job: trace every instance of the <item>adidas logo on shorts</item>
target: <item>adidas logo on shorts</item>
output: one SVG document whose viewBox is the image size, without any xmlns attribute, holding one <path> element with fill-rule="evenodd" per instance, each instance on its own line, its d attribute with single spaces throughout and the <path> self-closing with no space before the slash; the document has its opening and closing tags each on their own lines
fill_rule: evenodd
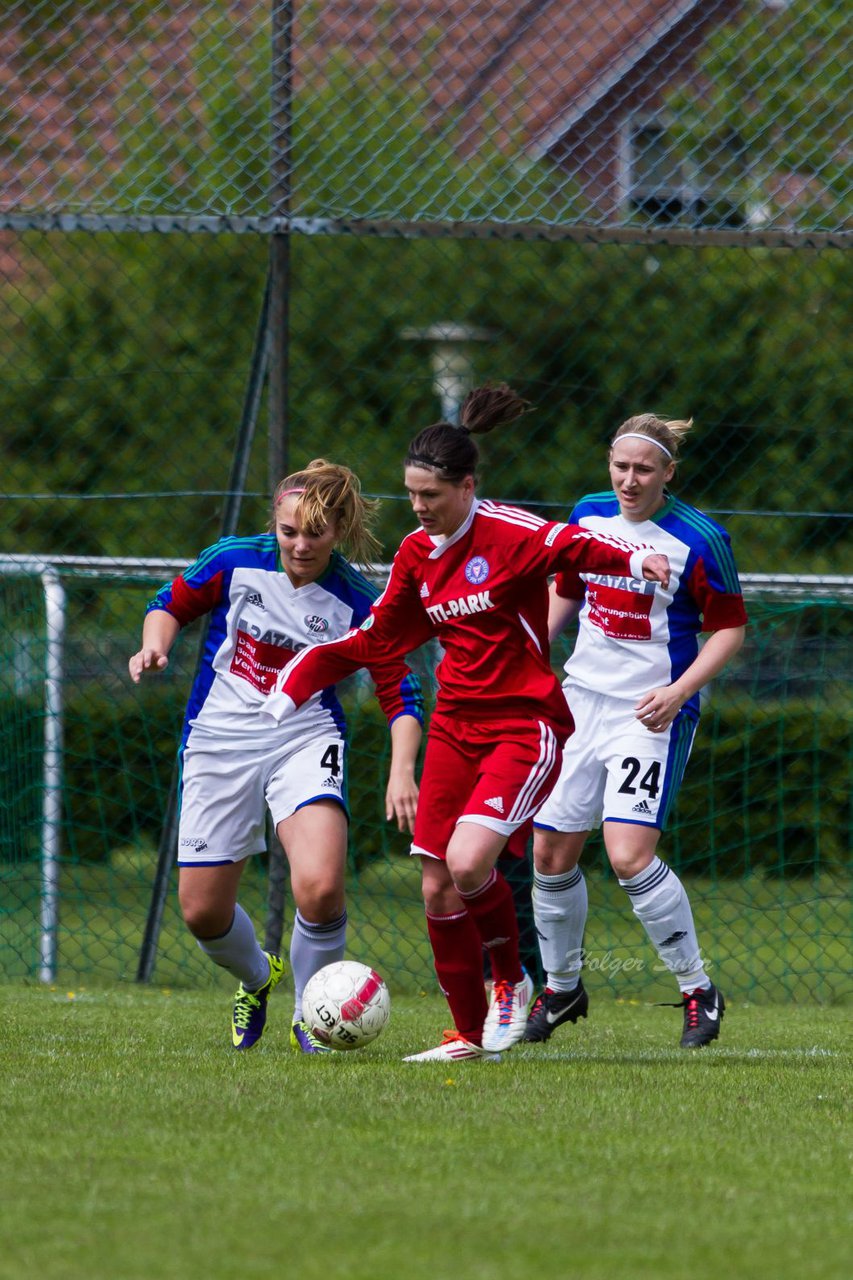
<svg viewBox="0 0 853 1280">
<path fill-rule="evenodd" d="M 494 797 L 484 801 L 485 804 L 493 809 L 500 814 L 504 814 L 504 803 L 501 797 Z"/>
<path fill-rule="evenodd" d="M 653 812 L 645 798 L 638 803 L 632 807 L 632 812 L 638 813 L 644 815 L 653 816 Z"/>
</svg>

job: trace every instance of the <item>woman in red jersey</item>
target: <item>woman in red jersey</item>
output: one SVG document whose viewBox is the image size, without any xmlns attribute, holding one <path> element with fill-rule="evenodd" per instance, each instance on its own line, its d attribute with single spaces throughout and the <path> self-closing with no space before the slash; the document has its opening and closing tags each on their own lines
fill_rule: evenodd
<svg viewBox="0 0 853 1280">
<path fill-rule="evenodd" d="M 549 522 L 518 508 L 478 499 L 475 490 L 479 453 L 473 437 L 517 419 L 528 406 L 513 390 L 504 385 L 474 389 L 462 405 L 460 428 L 443 421 L 426 428 L 411 441 L 405 460 L 405 484 L 419 528 L 405 538 L 395 557 L 387 585 L 362 626 L 341 639 L 302 652 L 285 667 L 264 704 L 264 713 L 281 721 L 315 692 L 379 657 L 408 654 L 435 637 L 444 651 L 437 673 L 439 692 L 429 731 L 411 852 L 421 858 L 426 916 L 437 976 L 456 1026 L 438 1046 L 405 1061 L 483 1059 L 509 1048 L 523 1036 L 533 987 L 519 960 L 517 920 L 510 888 L 495 864 L 508 839 L 537 812 L 560 772 L 562 745 L 573 729 L 571 715 L 550 664 L 547 632 L 548 576 L 562 569 L 637 576 L 666 584 L 670 572 L 667 557 L 573 525 Z M 488 950 L 494 978 L 491 1003 L 487 1002 L 482 969 L 482 948 Z"/>
</svg>

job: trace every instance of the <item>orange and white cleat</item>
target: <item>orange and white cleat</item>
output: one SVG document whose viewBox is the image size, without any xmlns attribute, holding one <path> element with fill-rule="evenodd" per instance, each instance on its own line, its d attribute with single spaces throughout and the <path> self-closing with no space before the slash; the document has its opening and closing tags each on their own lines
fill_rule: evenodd
<svg viewBox="0 0 853 1280">
<path fill-rule="evenodd" d="M 445 1030 L 441 1044 L 432 1049 L 405 1057 L 403 1062 L 451 1062 L 467 1060 L 500 1061 L 500 1054 L 487 1052 L 479 1045 L 467 1041 L 455 1030 Z"/>
</svg>

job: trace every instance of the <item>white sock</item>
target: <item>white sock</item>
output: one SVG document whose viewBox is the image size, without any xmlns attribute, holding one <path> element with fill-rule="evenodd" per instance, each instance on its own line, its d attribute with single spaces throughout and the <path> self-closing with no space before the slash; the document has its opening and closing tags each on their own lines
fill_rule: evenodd
<svg viewBox="0 0 853 1280">
<path fill-rule="evenodd" d="M 269 960 L 257 940 L 252 922 L 241 906 L 237 903 L 231 926 L 225 934 L 217 938 L 196 940 L 204 953 L 239 980 L 248 991 L 255 991 L 266 983 L 270 974 Z"/>
<path fill-rule="evenodd" d="M 650 865 L 633 878 L 618 881 L 629 895 L 634 913 L 643 925 L 664 966 L 675 975 L 682 992 L 701 987 L 710 987 L 711 983 L 704 971 L 688 897 L 677 875 L 660 858 L 655 857 Z"/>
<path fill-rule="evenodd" d="M 569 872 L 549 876 L 534 870 L 532 894 L 534 917 L 543 967 L 546 972 L 546 985 L 553 991 L 567 992 L 575 990 L 580 978 L 583 955 L 583 939 L 588 907 L 587 887 L 581 870 L 578 866 Z"/>
<path fill-rule="evenodd" d="M 336 919 L 330 922 L 317 924 L 306 921 L 297 909 L 291 940 L 290 957 L 295 994 L 294 1013 L 293 1017 L 294 1023 L 302 1018 L 302 993 L 309 979 L 322 968 L 344 958 L 346 938 L 347 916 L 346 910 Z"/>
</svg>

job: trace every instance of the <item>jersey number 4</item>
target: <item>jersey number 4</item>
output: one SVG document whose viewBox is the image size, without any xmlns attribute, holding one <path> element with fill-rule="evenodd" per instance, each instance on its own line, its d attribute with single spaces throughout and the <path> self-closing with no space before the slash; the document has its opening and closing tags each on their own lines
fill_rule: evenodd
<svg viewBox="0 0 853 1280">
<path fill-rule="evenodd" d="M 656 761 L 651 764 L 642 778 L 634 785 L 642 767 L 641 762 L 633 757 L 626 757 L 622 762 L 621 766 L 627 775 L 619 789 L 620 793 L 636 795 L 639 789 L 645 791 L 651 799 L 656 799 L 660 789 L 660 777 L 661 765 L 660 761 Z"/>
<path fill-rule="evenodd" d="M 329 769 L 332 777 L 337 777 L 340 772 L 340 743 L 329 744 L 320 761 L 320 766 Z"/>
</svg>

